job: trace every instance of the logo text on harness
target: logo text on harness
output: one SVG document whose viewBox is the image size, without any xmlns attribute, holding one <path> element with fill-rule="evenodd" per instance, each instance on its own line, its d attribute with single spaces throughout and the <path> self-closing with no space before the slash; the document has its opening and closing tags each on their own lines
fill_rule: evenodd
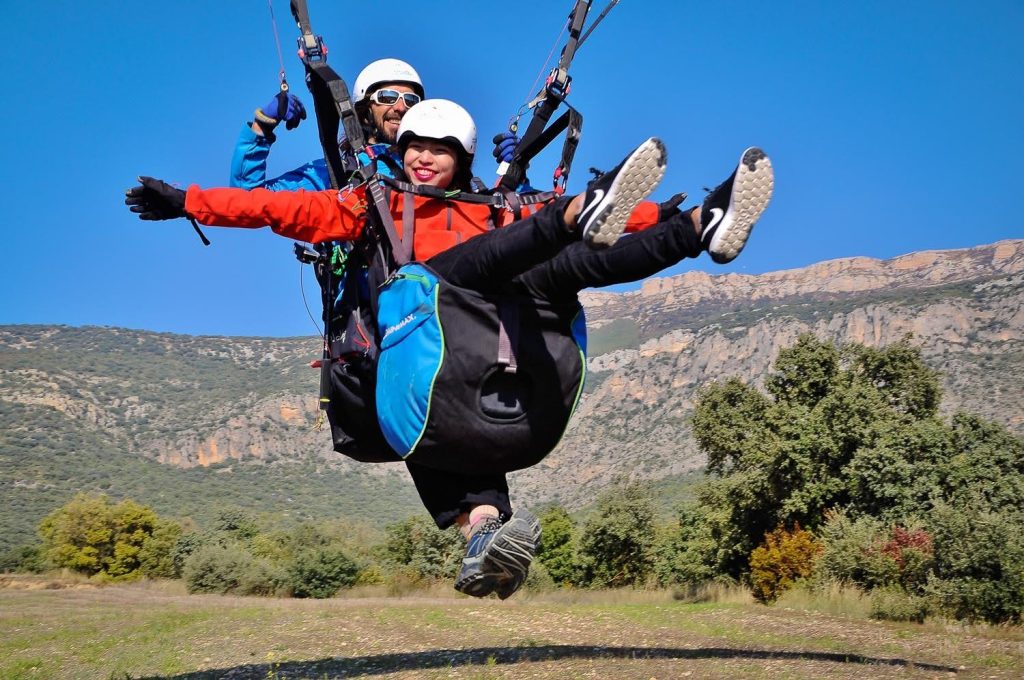
<svg viewBox="0 0 1024 680">
<path fill-rule="evenodd" d="M 383 338 L 386 338 L 394 332 L 399 330 L 413 321 L 415 317 L 415 313 L 410 313 L 400 321 L 394 325 L 388 328 L 385 332 Z"/>
</svg>

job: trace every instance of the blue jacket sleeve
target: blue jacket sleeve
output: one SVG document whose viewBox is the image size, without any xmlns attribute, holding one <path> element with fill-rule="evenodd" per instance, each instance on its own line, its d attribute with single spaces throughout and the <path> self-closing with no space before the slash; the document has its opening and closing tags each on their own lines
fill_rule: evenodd
<svg viewBox="0 0 1024 680">
<path fill-rule="evenodd" d="M 243 189 L 263 188 L 275 191 L 303 189 L 308 190 L 323 190 L 329 188 L 330 184 L 326 163 L 323 159 L 316 159 L 275 178 L 267 179 L 266 166 L 271 144 L 264 136 L 257 134 L 246 124 L 238 137 L 232 159 L 229 186 Z"/>
</svg>

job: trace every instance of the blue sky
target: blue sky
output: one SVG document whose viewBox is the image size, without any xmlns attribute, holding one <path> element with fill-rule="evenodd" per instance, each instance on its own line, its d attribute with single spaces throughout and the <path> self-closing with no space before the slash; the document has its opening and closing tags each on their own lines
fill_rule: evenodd
<svg viewBox="0 0 1024 680">
<path fill-rule="evenodd" d="M 874 2 L 673 2 L 621 0 L 576 56 L 570 100 L 586 119 L 570 190 L 581 190 L 591 165 L 607 169 L 647 135 L 663 137 L 670 152 L 669 170 L 655 198 L 686 190 L 696 199 L 726 176 L 746 146 L 759 145 L 771 155 L 776 169 L 776 196 L 740 259 L 723 268 L 702 257 L 667 271 L 763 273 L 851 255 L 886 258 L 917 250 L 969 247 L 1024 235 L 1020 205 L 1024 131 L 1024 4 L 1019 0 Z M 302 303 L 300 268 L 287 241 L 267 231 L 206 229 L 214 245 L 203 248 L 187 222 L 141 223 L 123 207 L 123 192 L 142 173 L 185 185 L 224 185 L 236 135 L 253 110 L 277 91 L 278 60 L 266 0 L 183 0 L 175 3 L 53 2 L 5 4 L 0 50 L 6 82 L 6 121 L 0 177 L 6 237 L 0 265 L 0 323 L 47 323 L 104 325 L 194 334 L 288 336 L 316 333 Z M 332 66 L 350 81 L 364 64 L 387 55 L 405 59 L 419 70 L 431 95 L 460 101 L 473 113 L 484 140 L 475 171 L 493 178 L 489 141 L 526 98 L 573 5 L 570 0 L 507 3 L 458 1 L 363 3 L 309 0 L 314 28 L 325 36 Z M 320 153 L 312 120 L 282 134 L 271 156 L 271 171 L 283 172 Z M 289 81 L 308 105 L 287 1 L 273 0 Z M 530 174 L 543 187 L 553 160 L 542 155 Z M 316 305 L 315 283 L 305 277 L 306 296 Z M 357 27 L 353 8 L 368 8 Z M 592 21 L 608 0 L 595 0 Z"/>
</svg>

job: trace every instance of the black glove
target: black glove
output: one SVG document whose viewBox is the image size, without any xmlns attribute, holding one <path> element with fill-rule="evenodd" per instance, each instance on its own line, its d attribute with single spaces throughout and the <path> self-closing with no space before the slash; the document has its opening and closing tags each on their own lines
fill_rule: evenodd
<svg viewBox="0 0 1024 680">
<path fill-rule="evenodd" d="M 683 192 L 675 195 L 666 201 L 659 204 L 659 222 L 663 222 L 668 220 L 677 214 L 682 214 L 678 206 L 686 200 L 687 194 Z"/>
<path fill-rule="evenodd" d="M 141 220 L 164 220 L 187 217 L 184 209 L 186 192 L 157 179 L 143 176 L 139 178 L 140 185 L 129 189 L 126 193 L 125 203 L 131 212 L 138 214 Z"/>
</svg>

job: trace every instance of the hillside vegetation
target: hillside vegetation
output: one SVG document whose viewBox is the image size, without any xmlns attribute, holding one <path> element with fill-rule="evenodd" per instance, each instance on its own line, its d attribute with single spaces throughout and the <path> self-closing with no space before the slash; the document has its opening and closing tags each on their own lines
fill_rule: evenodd
<svg viewBox="0 0 1024 680">
<path fill-rule="evenodd" d="M 708 462 L 693 437 L 690 421 L 699 389 L 732 375 L 753 386 L 763 386 L 777 353 L 806 331 L 824 340 L 881 347 L 911 334 L 926 363 L 941 373 L 941 414 L 969 410 L 1024 434 L 1024 391 L 1018 376 L 1024 375 L 1024 241 L 1010 241 L 969 250 L 913 254 L 887 261 L 854 258 L 759 276 L 691 274 L 647 281 L 636 293 L 587 293 L 584 298 L 592 335 L 587 392 L 561 446 L 539 466 L 511 475 L 514 499 L 535 507 L 554 502 L 577 512 L 593 502 L 602 489 L 619 479 L 659 482 L 660 512 L 669 513 L 676 501 L 692 497 L 692 480 Z M 32 540 L 39 519 L 80 491 L 105 492 L 116 498 L 132 497 L 162 513 L 207 524 L 224 505 L 293 519 L 346 517 L 380 526 L 421 511 L 402 464 L 362 465 L 331 452 L 328 432 L 315 430 L 317 374 L 306 366 L 319 350 L 317 338 L 238 338 L 182 336 L 112 328 L 4 325 L 0 330 L 0 504 L 0 551 Z"/>
</svg>

